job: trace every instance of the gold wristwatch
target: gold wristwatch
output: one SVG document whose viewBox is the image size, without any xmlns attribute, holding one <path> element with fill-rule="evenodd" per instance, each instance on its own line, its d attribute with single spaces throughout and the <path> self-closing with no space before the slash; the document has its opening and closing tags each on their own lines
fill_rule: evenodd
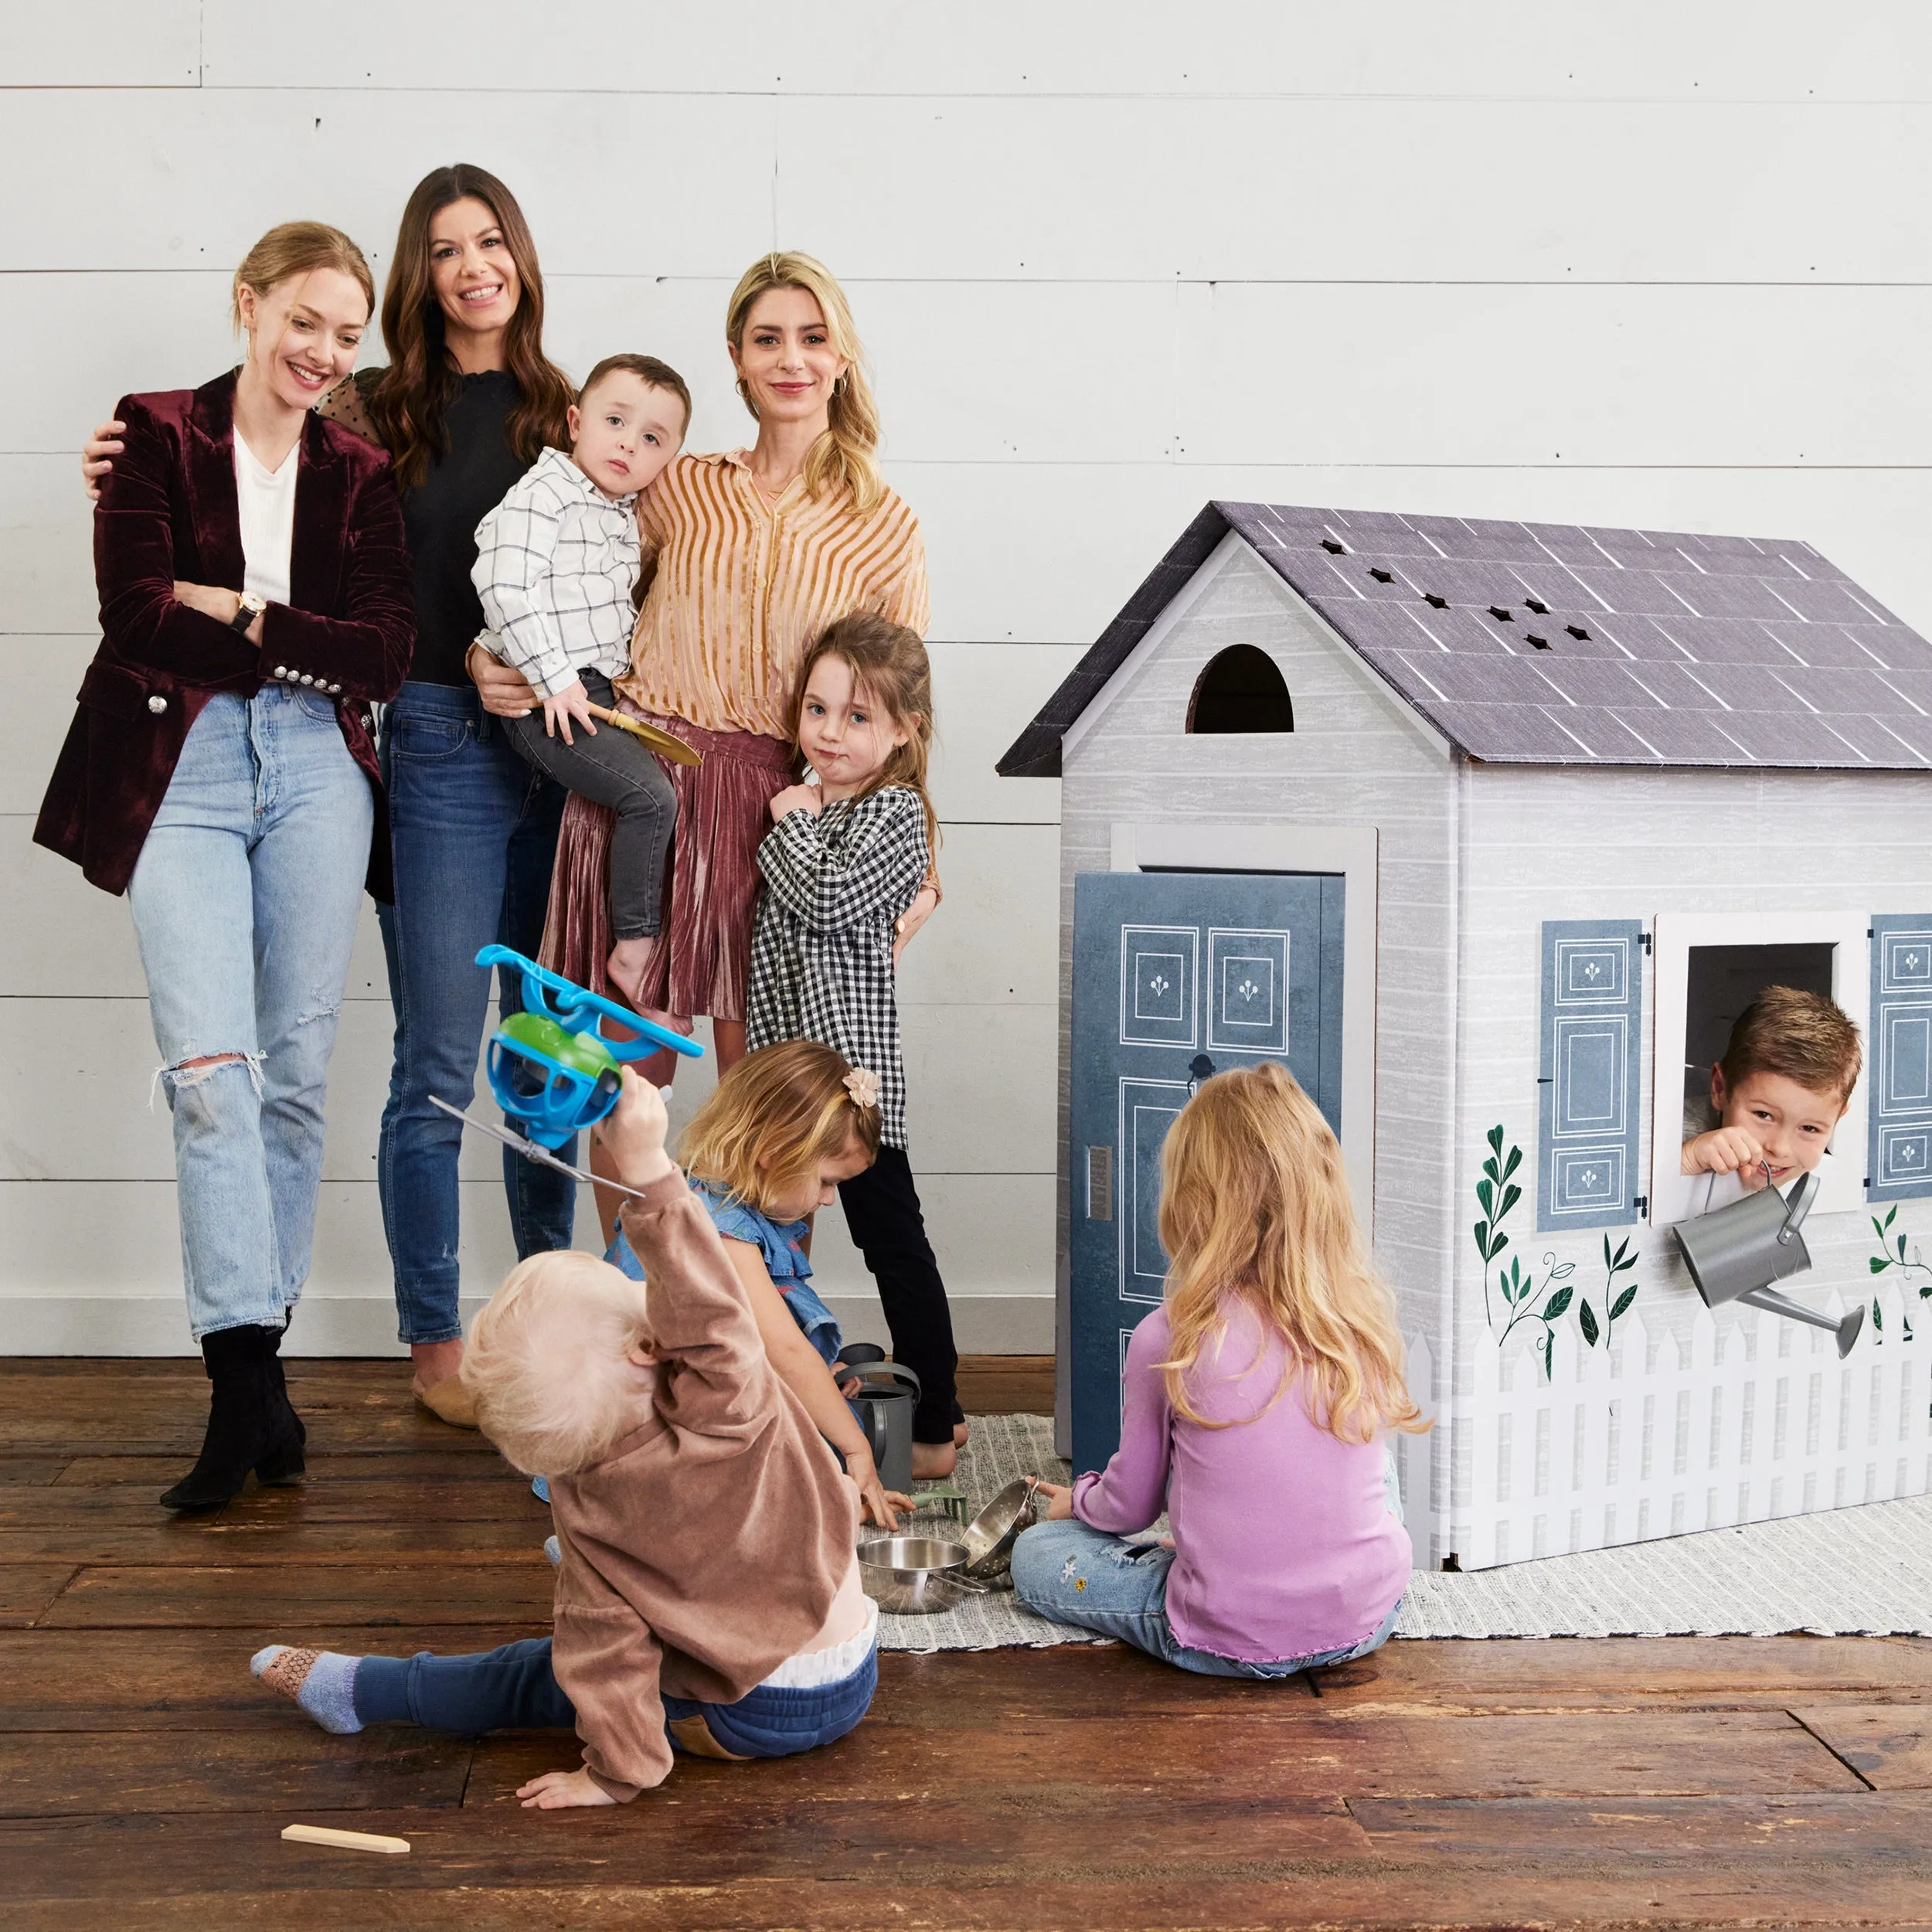
<svg viewBox="0 0 1932 1932">
<path fill-rule="evenodd" d="M 245 633 L 255 617 L 265 612 L 267 601 L 253 592 L 243 590 L 238 594 L 238 610 L 234 617 L 230 620 L 230 628 L 240 633 Z"/>
</svg>

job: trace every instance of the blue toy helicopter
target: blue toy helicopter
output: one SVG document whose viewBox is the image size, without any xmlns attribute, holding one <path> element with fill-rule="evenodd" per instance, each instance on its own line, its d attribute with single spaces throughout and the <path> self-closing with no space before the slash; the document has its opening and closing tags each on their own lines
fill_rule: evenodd
<svg viewBox="0 0 1932 1932">
<path fill-rule="evenodd" d="M 702 1057 L 700 1044 L 600 996 L 498 944 L 480 950 L 477 965 L 512 968 L 522 975 L 523 1010 L 505 1016 L 489 1043 L 486 1070 L 493 1094 L 506 1116 L 526 1127 L 523 1135 L 474 1118 L 434 1095 L 433 1104 L 536 1162 L 586 1181 L 597 1178 L 560 1160 L 554 1151 L 576 1134 L 604 1118 L 614 1106 L 621 1087 L 621 1068 L 665 1046 L 689 1058 Z M 637 1036 L 631 1040 L 612 1040 L 603 1030 L 607 1021 Z"/>
</svg>

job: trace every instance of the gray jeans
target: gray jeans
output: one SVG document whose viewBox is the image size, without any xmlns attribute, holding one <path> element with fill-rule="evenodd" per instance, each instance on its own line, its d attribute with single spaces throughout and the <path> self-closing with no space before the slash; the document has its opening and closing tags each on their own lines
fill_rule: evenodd
<svg viewBox="0 0 1932 1932">
<path fill-rule="evenodd" d="M 594 736 L 581 726 L 573 723 L 573 743 L 547 734 L 541 706 L 524 717 L 497 720 L 524 759 L 570 791 L 613 810 L 617 816 L 611 848 L 609 894 L 611 930 L 614 940 L 655 937 L 658 932 L 667 856 L 677 810 L 672 780 L 645 743 L 614 726 L 600 724 Z M 614 709 L 616 699 L 608 679 L 594 670 L 580 673 L 586 695 L 596 704 Z"/>
</svg>

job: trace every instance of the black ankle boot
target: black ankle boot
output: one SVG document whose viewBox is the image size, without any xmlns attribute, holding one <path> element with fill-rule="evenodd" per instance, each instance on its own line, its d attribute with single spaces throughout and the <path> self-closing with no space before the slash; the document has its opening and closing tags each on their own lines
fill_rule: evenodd
<svg viewBox="0 0 1932 1932">
<path fill-rule="evenodd" d="M 276 1379 L 271 1333 L 251 1324 L 207 1335 L 202 1341 L 205 1369 L 213 1386 L 209 1421 L 201 1453 L 193 1469 L 159 1498 L 165 1507 L 182 1511 L 208 1509 L 223 1505 L 242 1489 L 250 1468 L 265 1465 L 284 1481 L 303 1467 L 298 1422 Z"/>
<path fill-rule="evenodd" d="M 306 1427 L 287 1396 L 284 1372 L 279 1351 L 294 1311 L 290 1307 L 282 1329 L 264 1329 L 267 1339 L 267 1361 L 270 1380 L 270 1406 L 274 1413 L 280 1445 L 255 1464 L 257 1477 L 264 1485 L 290 1485 L 304 1472 Z"/>
</svg>

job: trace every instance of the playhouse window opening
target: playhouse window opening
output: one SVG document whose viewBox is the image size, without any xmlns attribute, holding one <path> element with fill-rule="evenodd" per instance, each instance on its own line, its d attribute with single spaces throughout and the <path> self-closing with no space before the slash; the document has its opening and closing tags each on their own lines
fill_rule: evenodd
<svg viewBox="0 0 1932 1932">
<path fill-rule="evenodd" d="M 1710 1108 L 1710 1069 L 1723 1057 L 1735 1021 L 1762 989 L 1779 985 L 1832 998 L 1835 946 L 1829 943 L 1788 943 L 1747 945 L 1692 946 L 1688 950 L 1683 1078 L 1685 1136 L 1716 1124 Z"/>
<path fill-rule="evenodd" d="M 1294 728 L 1291 699 L 1281 669 L 1267 653 L 1250 645 L 1235 645 L 1218 653 L 1202 669 L 1190 698 L 1185 727 L 1188 733 L 1201 735 L 1291 733 Z"/>
</svg>

